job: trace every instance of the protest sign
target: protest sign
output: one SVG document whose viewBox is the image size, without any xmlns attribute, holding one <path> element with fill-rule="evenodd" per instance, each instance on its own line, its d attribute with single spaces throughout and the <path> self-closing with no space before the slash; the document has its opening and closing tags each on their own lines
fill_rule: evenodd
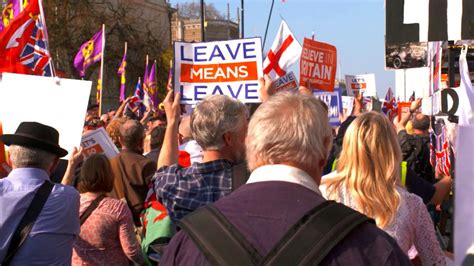
<svg viewBox="0 0 474 266">
<path fill-rule="evenodd" d="M 13 134 L 21 122 L 26 121 L 34 121 L 54 127 L 60 134 L 59 141 L 59 145 L 69 152 L 68 158 L 74 147 L 79 147 L 83 128 L 86 111 L 90 95 L 92 82 L 88 81 L 55 78 L 15 74 L 4 73 L 0 85 L 0 99 L 2 99 L 0 106 L 0 118 L 2 122 L 4 134 Z"/>
<path fill-rule="evenodd" d="M 102 127 L 95 130 L 90 132 L 89 132 L 83 136 L 81 141 L 81 145 L 84 149 L 85 156 L 89 156 L 95 154 L 102 153 L 106 155 L 110 159 L 116 156 L 119 152 L 117 148 L 112 141 L 106 131 Z"/>
<path fill-rule="evenodd" d="M 362 92 L 365 96 L 372 96 L 376 97 L 376 88 L 375 75 L 373 74 L 365 74 L 363 75 L 347 75 L 345 76 L 346 84 L 346 89 L 349 96 L 353 96 L 355 92 L 356 93 Z"/>
<path fill-rule="evenodd" d="M 388 43 L 385 48 L 385 69 L 388 70 L 405 69 L 425 67 L 428 65 L 428 43 L 425 42 L 417 43 L 395 44 L 389 45 Z"/>
<path fill-rule="evenodd" d="M 327 91 L 333 91 L 336 77 L 337 59 L 337 50 L 334 46 L 324 43 L 319 42 L 306 38 L 305 37 L 300 62 L 300 86 L 309 86 L 309 89 L 315 89 Z"/>
<path fill-rule="evenodd" d="M 174 91 L 182 93 L 181 103 L 186 104 L 194 104 L 204 99 L 207 95 L 222 94 L 238 99 L 245 103 L 255 103 L 260 102 L 258 87 L 258 80 L 262 75 L 262 50 L 260 38 L 245 39 L 200 43 L 194 43 L 174 42 Z"/>
<path fill-rule="evenodd" d="M 444 1 L 395 0 L 386 1 L 386 40 L 387 44 L 395 44 L 413 42 L 423 42 L 457 40 L 469 40 L 474 39 L 474 23 L 471 16 L 474 12 L 474 4 L 472 0 Z"/>
<path fill-rule="evenodd" d="M 340 90 L 339 87 L 332 92 L 322 91 L 313 90 L 313 95 L 317 98 L 325 102 L 328 107 L 328 115 L 329 121 L 331 126 L 335 127 L 340 125 L 339 115 L 342 113 L 343 109 Z"/>
<path fill-rule="evenodd" d="M 465 259 L 468 249 L 474 245 L 474 236 L 473 232 L 474 224 L 474 206 L 472 203 L 474 200 L 474 165 L 472 162 L 472 147 L 474 147 L 474 125 L 467 125 L 465 126 L 459 126 L 459 129 L 457 138 L 456 165 L 455 200 L 456 212 L 455 210 L 454 229 L 454 250 L 456 265 L 460 265 Z"/>
<path fill-rule="evenodd" d="M 401 119 L 402 115 L 410 112 L 411 103 L 409 102 L 399 102 L 397 103 L 398 109 L 398 119 Z"/>
<path fill-rule="evenodd" d="M 290 72 L 285 75 L 279 78 L 275 81 L 273 82 L 272 86 L 276 87 L 275 88 L 275 92 L 284 91 L 294 91 L 298 90 L 299 86 L 296 77 L 293 72 Z"/>
<path fill-rule="evenodd" d="M 352 112 L 354 104 L 354 97 L 350 96 L 341 96 L 341 100 L 342 104 L 343 112 L 345 116 L 348 116 L 352 114 Z"/>
</svg>

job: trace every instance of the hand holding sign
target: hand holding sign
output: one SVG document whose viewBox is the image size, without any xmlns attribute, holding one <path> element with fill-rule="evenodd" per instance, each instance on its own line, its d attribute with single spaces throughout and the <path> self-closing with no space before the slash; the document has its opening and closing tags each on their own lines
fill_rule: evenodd
<svg viewBox="0 0 474 266">
<path fill-rule="evenodd" d="M 165 112 L 167 119 L 168 123 L 171 123 L 178 122 L 180 117 L 181 112 L 180 105 L 181 95 L 178 91 L 174 96 L 173 98 L 173 91 L 168 91 L 167 95 L 163 101 Z"/>
<path fill-rule="evenodd" d="M 71 157 L 69 159 L 68 163 L 74 168 L 82 162 L 84 158 L 84 151 L 83 147 L 78 147 L 80 148 L 74 147 Z"/>
<path fill-rule="evenodd" d="M 276 93 L 276 90 L 274 86 L 272 86 L 272 81 L 270 77 L 270 76 L 265 74 L 264 76 L 260 78 L 258 82 L 260 90 L 260 97 L 262 101 L 262 102 L 266 102 L 270 96 L 271 96 Z"/>
</svg>

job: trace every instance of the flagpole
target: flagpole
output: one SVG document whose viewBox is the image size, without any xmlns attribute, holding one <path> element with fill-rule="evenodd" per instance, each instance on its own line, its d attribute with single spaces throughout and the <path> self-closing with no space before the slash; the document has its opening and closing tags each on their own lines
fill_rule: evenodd
<svg viewBox="0 0 474 266">
<path fill-rule="evenodd" d="M 99 94 L 100 92 L 99 109 L 99 116 L 101 116 L 102 112 L 102 107 L 103 93 L 103 89 L 104 71 L 104 64 L 105 46 L 105 24 L 103 24 L 102 27 L 102 54 L 100 71 L 99 75 L 100 83 L 100 89 Z"/>
<path fill-rule="evenodd" d="M 272 2 L 269 14 L 267 23 L 264 37 L 262 49 L 264 50 L 266 39 L 268 31 L 269 25 L 271 18 L 274 5 L 274 0 L 272 0 Z"/>
<path fill-rule="evenodd" d="M 43 24 L 43 28 L 46 46 L 49 53 L 49 39 L 48 34 L 45 17 L 43 9 L 42 0 L 38 0 L 39 7 L 40 11 L 40 15 L 41 23 Z M 52 61 L 52 57 L 50 52 L 49 60 L 49 64 L 52 77 L 54 77 L 56 76 L 53 62 Z M 23 5 L 21 1 L 20 4 L 20 10 L 23 10 Z"/>
<path fill-rule="evenodd" d="M 119 102 L 120 100 L 121 95 L 122 97 L 121 91 L 122 85 L 122 76 L 126 77 L 126 70 L 125 72 L 126 66 L 126 65 L 125 65 L 122 73 L 120 79 L 120 83 Z M 127 51 L 127 42 L 125 42 L 124 53 L 124 57 L 126 57 Z M 124 86 L 124 90 L 123 94 L 124 98 L 123 97 L 124 101 L 126 97 L 126 84 L 123 84 Z M 126 60 L 125 63 L 126 64 Z M 122 67 L 121 65 L 120 67 Z"/>
</svg>

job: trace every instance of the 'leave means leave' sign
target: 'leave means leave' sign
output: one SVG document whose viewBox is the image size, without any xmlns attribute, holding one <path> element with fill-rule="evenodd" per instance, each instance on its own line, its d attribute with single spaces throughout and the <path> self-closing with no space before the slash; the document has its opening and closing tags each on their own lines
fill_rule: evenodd
<svg viewBox="0 0 474 266">
<path fill-rule="evenodd" d="M 245 103 L 251 103 L 260 102 L 258 87 L 258 80 L 262 75 L 262 63 L 261 42 L 260 38 L 245 39 L 202 43 L 194 43 L 174 42 L 174 64 L 175 68 L 174 83 L 174 90 L 182 94 L 182 103 L 189 104 L 193 104 L 202 100 L 208 95 L 220 94 L 229 96 L 240 100 Z"/>
</svg>

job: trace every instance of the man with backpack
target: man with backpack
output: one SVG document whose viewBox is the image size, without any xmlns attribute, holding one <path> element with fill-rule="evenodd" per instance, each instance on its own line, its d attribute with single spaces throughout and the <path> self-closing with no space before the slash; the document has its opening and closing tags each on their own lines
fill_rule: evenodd
<svg viewBox="0 0 474 266">
<path fill-rule="evenodd" d="M 412 119 L 413 135 L 408 134 L 405 128 L 410 118 L 421 106 L 421 99 L 417 99 L 411 103 L 410 112 L 403 114 L 396 127 L 402 152 L 403 160 L 407 162 L 407 167 L 415 171 L 419 176 L 423 178 L 428 182 L 432 183 L 436 189 L 436 193 L 431 201 L 434 204 L 440 204 L 451 190 L 452 182 L 451 176 L 443 176 L 440 173 L 438 179 L 434 169 L 431 164 L 430 156 L 430 139 L 429 135 L 430 121 L 429 117 L 421 113 L 417 113 Z"/>
<path fill-rule="evenodd" d="M 247 183 L 231 194 L 184 217 L 178 224 L 182 230 L 172 239 L 160 264 L 165 265 L 269 265 L 410 265 L 409 261 L 394 240 L 378 228 L 365 216 L 342 205 L 324 199 L 318 189 L 323 168 L 327 160 L 332 138 L 326 111 L 322 102 L 311 96 L 298 95 L 286 93 L 278 93 L 260 106 L 251 118 L 246 141 L 248 167 L 252 172 Z"/>
<path fill-rule="evenodd" d="M 417 100 L 412 102 L 411 104 L 409 113 L 405 113 L 397 124 L 397 131 L 402 151 L 403 160 L 407 162 L 407 166 L 414 170 L 419 175 L 432 184 L 436 182 L 435 174 L 430 162 L 430 139 L 429 135 L 430 119 L 427 115 L 420 113 L 415 114 L 411 121 L 413 129 L 413 135 L 408 134 L 405 128 L 412 114 L 414 114 L 421 105 L 421 99 Z"/>
</svg>

